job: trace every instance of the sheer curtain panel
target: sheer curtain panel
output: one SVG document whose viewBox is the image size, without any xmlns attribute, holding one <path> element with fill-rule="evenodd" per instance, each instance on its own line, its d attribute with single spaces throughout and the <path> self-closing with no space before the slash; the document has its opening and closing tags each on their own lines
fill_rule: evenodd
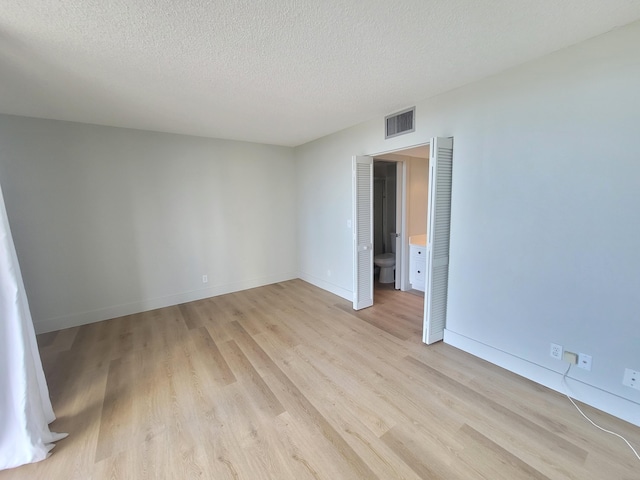
<svg viewBox="0 0 640 480">
<path fill-rule="evenodd" d="M 3 196 L 0 187 L 0 470 L 11 468 L 45 459 L 53 447 L 53 443 L 67 435 L 50 432 L 48 425 L 55 419 L 36 341 L 34 329 L 9 224 Z"/>
</svg>

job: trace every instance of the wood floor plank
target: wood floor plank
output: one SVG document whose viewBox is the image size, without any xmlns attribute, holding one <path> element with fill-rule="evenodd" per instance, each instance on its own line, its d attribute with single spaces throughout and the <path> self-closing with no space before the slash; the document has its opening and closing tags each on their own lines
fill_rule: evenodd
<svg viewBox="0 0 640 480">
<path fill-rule="evenodd" d="M 353 311 L 349 306 L 338 306 L 338 308 L 351 315 L 365 321 L 382 330 L 402 340 L 406 340 L 410 337 L 410 333 L 397 324 L 388 322 L 387 320 L 371 314 L 365 311 Z"/>
<path fill-rule="evenodd" d="M 452 412 L 481 434 L 490 437 L 498 445 L 508 449 L 513 456 L 525 461 L 533 468 L 553 478 L 584 478 L 588 473 L 584 466 L 587 452 L 572 442 L 545 430 L 537 424 L 525 418 L 513 411 L 453 380 L 444 376 L 440 372 L 428 370 L 428 365 L 415 365 L 431 379 L 431 389 L 435 394 L 434 399 L 449 407 Z M 568 458 L 572 459 L 573 468 L 569 470 L 564 468 Z M 465 405 L 472 404 L 476 406 L 476 410 L 470 412 Z"/>
<path fill-rule="evenodd" d="M 459 431 L 470 439 L 468 448 L 460 458 L 466 463 L 475 466 L 478 474 L 486 478 L 509 478 L 515 480 L 550 480 L 550 479 L 482 434 L 465 424 Z M 484 460 L 481 462 L 477 461 L 480 457 Z"/>
<path fill-rule="evenodd" d="M 362 404 L 345 389 L 340 388 L 333 379 L 323 374 L 319 379 L 317 369 L 301 354 L 300 350 L 296 349 L 297 356 L 283 360 L 281 368 L 290 379 L 303 390 L 308 392 L 309 401 L 315 405 L 320 414 L 329 421 L 334 429 L 345 439 L 356 454 L 366 462 L 374 471 L 379 472 L 380 478 L 418 478 L 407 466 L 397 461 L 394 453 L 378 440 L 378 436 L 390 428 L 382 417 L 385 412 L 376 410 L 376 405 Z M 317 379 L 313 386 L 308 383 L 309 378 Z M 265 344 L 260 342 L 262 346 L 269 348 L 267 339 Z"/>
<path fill-rule="evenodd" d="M 198 312 L 199 316 L 203 323 L 217 343 L 221 343 L 231 339 L 225 328 L 226 323 L 231 320 L 227 317 L 225 313 L 221 311 L 217 303 L 215 303 L 213 297 L 200 302 L 194 307 Z"/>
<path fill-rule="evenodd" d="M 464 398 L 486 412 L 494 412 L 507 423 L 520 430 L 526 431 L 528 439 L 539 442 L 541 446 L 548 445 L 564 457 L 568 457 L 581 464 L 586 458 L 588 452 L 559 436 L 552 433 L 542 427 L 483 395 L 476 392 L 410 356 L 404 357 L 408 363 L 422 371 L 427 372 L 430 377 L 435 379 L 439 387 L 460 398 Z"/>
<path fill-rule="evenodd" d="M 222 388 L 212 404 L 212 414 L 207 418 L 190 422 L 187 426 L 199 433 L 195 434 L 196 441 L 203 445 L 210 461 L 215 462 L 216 468 L 222 468 L 226 473 L 234 478 L 249 478 L 253 471 L 255 478 L 266 478 L 265 467 L 262 460 L 266 454 L 263 449 L 267 448 L 268 441 L 264 437 L 268 435 L 269 426 L 265 419 L 273 420 L 273 415 L 263 415 L 259 406 L 253 403 L 253 399 L 247 395 L 247 391 L 238 381 Z M 256 451 L 261 452 L 257 456 Z"/>
<path fill-rule="evenodd" d="M 319 432 L 309 431 L 304 422 L 293 418 L 288 412 L 286 412 L 275 419 L 274 425 L 276 434 L 287 450 L 291 470 L 294 475 L 290 478 L 315 480 L 340 478 L 344 473 L 335 453 L 324 445 L 328 442 Z"/>
<path fill-rule="evenodd" d="M 133 415 L 133 405 L 134 387 L 132 379 L 133 370 L 121 358 L 111 361 L 102 410 L 102 417 L 100 425 L 100 432 L 97 445 L 95 459 L 99 461 L 118 453 L 124 447 L 126 439 L 135 434 L 136 425 Z"/>
<path fill-rule="evenodd" d="M 191 337 L 196 350 L 199 354 L 197 358 L 205 370 L 210 380 L 220 385 L 227 385 L 237 380 L 232 371 L 206 327 L 201 327 L 192 330 Z"/>
<path fill-rule="evenodd" d="M 195 305 L 187 304 L 182 304 L 178 306 L 178 307 L 184 321 L 186 325 L 190 330 L 204 326 L 203 322 L 200 317 L 197 307 Z"/>
<path fill-rule="evenodd" d="M 422 382 L 411 382 L 412 378 L 402 370 L 400 355 L 394 363 L 392 355 L 385 357 L 385 362 L 381 363 L 377 353 L 358 348 L 350 348 L 355 345 L 352 339 L 341 338 L 336 340 L 338 348 L 343 348 L 343 354 L 339 357 L 334 356 L 332 347 L 336 345 L 322 343 L 322 339 L 316 339 L 317 345 L 309 345 L 304 349 L 295 349 L 301 357 L 313 356 L 308 362 L 321 372 L 326 372 L 326 377 L 344 387 L 344 391 L 351 390 L 356 395 L 364 389 L 370 392 L 366 405 L 359 414 L 363 420 L 368 418 L 366 411 L 370 407 L 381 414 L 385 422 L 378 425 L 367 423 L 372 430 L 376 431 L 376 427 L 391 426 L 397 423 L 411 423 L 423 432 L 426 437 L 432 440 L 433 448 L 444 456 L 450 456 L 450 452 L 459 447 L 451 432 L 455 432 L 464 423 L 451 415 L 448 406 L 441 407 L 438 403 L 429 402 L 429 409 L 424 409 L 425 392 L 430 392 L 430 385 Z M 358 403 L 351 409 L 356 409 L 362 403 Z M 377 432 L 383 434 L 387 430 Z"/>
<path fill-rule="evenodd" d="M 154 437 L 144 439 L 133 448 L 125 450 L 114 456 L 100 461 L 95 464 L 95 470 L 94 479 L 124 479 L 133 478 L 143 480 L 152 480 L 162 478 L 174 478 L 187 479 L 204 478 L 227 479 L 232 480 L 236 478 L 227 466 L 216 459 L 223 454 L 217 451 L 207 450 L 206 442 L 198 441 L 198 437 L 203 437 L 199 431 L 193 435 L 189 430 L 170 428 Z"/>
<path fill-rule="evenodd" d="M 261 410 L 271 416 L 276 416 L 284 412 L 285 409 L 266 383 L 263 378 L 257 371 L 234 340 L 226 342 L 221 346 L 225 359 L 230 365 L 232 370 L 236 372 L 236 377 L 245 384 L 249 386 L 247 392 L 251 398 L 253 403 Z"/>
<path fill-rule="evenodd" d="M 637 479 L 638 463 L 623 443 L 604 434 L 585 422 L 562 395 L 442 343 L 426 347 L 421 341 L 423 297 L 387 288 L 376 289 L 374 307 L 355 313 L 350 302 L 298 279 L 46 334 L 38 339 L 57 421 L 51 430 L 69 432 L 69 437 L 58 442 L 49 460 L 0 473 L 0 480 L 160 478 L 271 479 L 396 479 L 539 479 L 566 480 Z M 597 421 L 639 443 L 640 429 L 587 406 L 583 409 Z"/>
<path fill-rule="evenodd" d="M 300 390 L 262 349 L 255 340 L 246 334 L 240 325 L 235 324 L 234 329 L 241 339 L 247 350 L 251 352 L 253 359 L 259 359 L 263 366 L 277 381 L 281 388 L 280 392 L 288 394 L 284 398 L 290 399 L 290 408 L 300 416 L 304 417 L 317 427 L 324 437 L 334 446 L 336 450 L 360 478 L 369 478 L 374 479 L 378 477 L 356 453 L 345 440 Z"/>
<path fill-rule="evenodd" d="M 380 439 L 386 444 L 417 474 L 423 479 L 444 480 L 448 480 L 463 479 L 446 466 L 439 457 L 433 455 L 426 444 L 420 442 L 421 438 L 413 432 L 411 433 L 403 432 L 401 427 L 393 427 L 395 428 L 385 433 Z"/>
</svg>

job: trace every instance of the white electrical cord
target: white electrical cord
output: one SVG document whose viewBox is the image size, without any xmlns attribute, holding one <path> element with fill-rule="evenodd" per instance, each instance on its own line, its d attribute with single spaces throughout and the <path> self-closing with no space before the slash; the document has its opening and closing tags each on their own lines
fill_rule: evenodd
<svg viewBox="0 0 640 480">
<path fill-rule="evenodd" d="M 562 378 L 562 382 L 564 386 L 565 391 L 565 395 L 582 416 L 589 422 L 594 426 L 599 429 L 606 433 L 610 434 L 619 438 L 623 440 L 632 451 L 639 461 L 640 460 L 640 456 L 634 447 L 630 443 L 628 440 L 619 434 L 608 430 L 600 426 L 595 423 L 581 410 L 568 393 L 569 389 L 566 379 L 572 365 L 573 364 L 569 363 L 568 367 L 564 374 Z"/>
</svg>

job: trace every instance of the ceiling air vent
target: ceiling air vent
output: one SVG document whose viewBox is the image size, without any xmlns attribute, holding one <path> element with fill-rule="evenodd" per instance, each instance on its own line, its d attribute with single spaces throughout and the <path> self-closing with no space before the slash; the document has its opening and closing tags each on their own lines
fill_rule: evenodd
<svg viewBox="0 0 640 480">
<path fill-rule="evenodd" d="M 408 133 L 415 131 L 415 126 L 414 122 L 415 116 L 415 107 L 410 108 L 385 117 L 385 139 Z"/>
</svg>

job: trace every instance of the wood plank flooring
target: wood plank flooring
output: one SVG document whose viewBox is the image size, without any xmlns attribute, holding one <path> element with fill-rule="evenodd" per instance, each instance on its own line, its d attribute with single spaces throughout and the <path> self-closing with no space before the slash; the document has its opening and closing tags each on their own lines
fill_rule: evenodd
<svg viewBox="0 0 640 480">
<path fill-rule="evenodd" d="M 349 302 L 300 281 L 296 280 L 38 336 L 39 344 L 57 420 L 51 430 L 70 433 L 57 444 L 50 459 L 1 473 L 0 480 L 11 479 L 297 479 L 639 479 L 640 464 L 621 441 L 602 433 L 585 422 L 563 396 L 442 343 L 427 347 L 421 343 L 422 297 L 386 289 L 376 290 L 376 306 L 356 313 Z M 585 406 L 585 411 L 604 426 L 621 433 L 640 446 L 640 428 Z"/>
</svg>

